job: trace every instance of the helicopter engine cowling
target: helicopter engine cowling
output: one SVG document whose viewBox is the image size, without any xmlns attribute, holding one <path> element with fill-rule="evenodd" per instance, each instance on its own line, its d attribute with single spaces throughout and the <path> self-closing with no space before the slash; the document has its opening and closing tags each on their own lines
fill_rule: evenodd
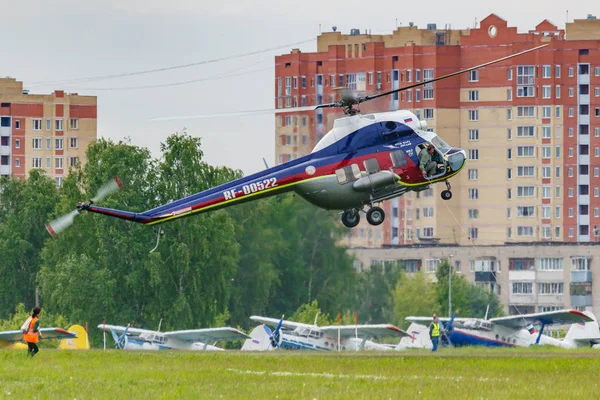
<svg viewBox="0 0 600 400">
<path fill-rule="evenodd" d="M 398 178 L 397 175 L 390 171 L 379 171 L 379 172 L 367 175 L 360 178 L 354 182 L 353 187 L 356 191 L 362 192 L 371 191 L 383 188 L 396 182 Z"/>
</svg>

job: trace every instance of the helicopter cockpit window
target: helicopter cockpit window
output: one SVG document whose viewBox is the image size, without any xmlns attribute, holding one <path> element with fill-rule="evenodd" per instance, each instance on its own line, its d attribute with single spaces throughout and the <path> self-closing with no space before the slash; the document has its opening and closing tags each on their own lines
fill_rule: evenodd
<svg viewBox="0 0 600 400">
<path fill-rule="evenodd" d="M 403 150 L 396 150 L 390 153 L 390 157 L 392 161 L 393 167 L 401 167 L 405 165 L 406 165 L 406 159 Z"/>
<path fill-rule="evenodd" d="M 353 164 L 336 170 L 336 176 L 340 184 L 343 184 L 352 181 L 358 180 L 361 176 L 361 172 L 357 164 Z"/>
<path fill-rule="evenodd" d="M 444 154 L 448 152 L 451 148 L 451 146 L 450 146 L 438 136 L 434 136 L 436 137 L 432 138 L 431 143 L 440 151 Z"/>
<path fill-rule="evenodd" d="M 412 135 L 412 130 L 404 128 L 403 126 L 396 123 L 392 121 L 388 121 L 384 123 L 380 123 L 382 135 L 385 140 L 395 139 Z"/>
</svg>

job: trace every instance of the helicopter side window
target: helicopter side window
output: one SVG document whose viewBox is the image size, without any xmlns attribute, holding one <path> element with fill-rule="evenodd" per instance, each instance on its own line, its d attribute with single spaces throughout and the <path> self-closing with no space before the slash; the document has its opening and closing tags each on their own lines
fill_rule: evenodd
<svg viewBox="0 0 600 400">
<path fill-rule="evenodd" d="M 396 150 L 390 153 L 390 157 L 392 161 L 393 167 L 401 167 L 405 165 L 406 165 L 406 159 L 403 150 Z"/>
<path fill-rule="evenodd" d="M 350 181 L 358 180 L 361 176 L 361 172 L 357 164 L 352 164 L 336 170 L 336 176 L 340 184 L 344 184 Z"/>
<path fill-rule="evenodd" d="M 364 161 L 364 165 L 366 170 L 368 174 L 372 174 L 380 171 L 380 169 L 378 161 L 376 158 L 372 158 Z"/>
</svg>

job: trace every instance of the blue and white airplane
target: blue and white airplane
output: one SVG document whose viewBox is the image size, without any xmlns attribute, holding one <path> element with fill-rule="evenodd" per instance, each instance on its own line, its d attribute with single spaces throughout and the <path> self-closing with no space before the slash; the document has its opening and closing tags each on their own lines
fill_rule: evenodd
<svg viewBox="0 0 600 400">
<path fill-rule="evenodd" d="M 369 339 L 388 337 L 400 337 L 411 335 L 395 326 L 387 324 L 363 325 L 342 325 L 320 326 L 307 324 L 279 319 L 256 316 L 252 316 L 251 319 L 262 324 L 253 329 L 249 338 L 245 342 L 241 350 L 248 350 L 259 351 L 279 349 L 296 350 L 394 350 L 388 345 L 373 342 Z M 274 331 L 270 330 L 269 325 L 275 327 Z"/>
<path fill-rule="evenodd" d="M 213 344 L 220 341 L 241 340 L 249 338 L 249 336 L 234 328 L 228 327 L 162 332 L 150 330 L 120 326 L 102 324 L 97 326 L 104 331 L 110 331 L 115 343 L 115 348 L 129 350 L 165 350 L 170 349 L 193 350 L 214 350 L 218 351 L 223 350 Z"/>
<path fill-rule="evenodd" d="M 567 348 L 590 347 L 600 343 L 600 331 L 597 321 L 592 313 L 570 309 L 494 318 L 456 318 L 456 312 L 449 318 L 438 318 L 442 326 L 442 343 L 451 346 L 469 346 L 506 347 L 529 346 L 537 344 L 555 346 Z M 416 317 L 412 316 L 405 319 L 412 323 L 408 329 L 410 337 L 402 339 L 396 349 L 415 348 L 431 348 L 432 344 L 429 335 L 429 325 L 432 321 L 432 317 Z M 553 324 L 565 325 L 572 324 L 564 339 L 559 339 L 543 334 L 544 328 Z"/>
</svg>

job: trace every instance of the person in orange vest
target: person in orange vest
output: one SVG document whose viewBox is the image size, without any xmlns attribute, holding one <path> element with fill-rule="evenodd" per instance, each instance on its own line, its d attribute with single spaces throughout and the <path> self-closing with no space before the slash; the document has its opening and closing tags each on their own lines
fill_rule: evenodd
<svg viewBox="0 0 600 400">
<path fill-rule="evenodd" d="M 28 345 L 28 356 L 34 357 L 33 356 L 40 351 L 39 350 L 37 344 L 41 336 L 41 332 L 39 330 L 39 316 L 41 309 L 38 307 L 34 307 L 29 324 L 25 333 L 24 331 L 24 339 Z"/>
</svg>

